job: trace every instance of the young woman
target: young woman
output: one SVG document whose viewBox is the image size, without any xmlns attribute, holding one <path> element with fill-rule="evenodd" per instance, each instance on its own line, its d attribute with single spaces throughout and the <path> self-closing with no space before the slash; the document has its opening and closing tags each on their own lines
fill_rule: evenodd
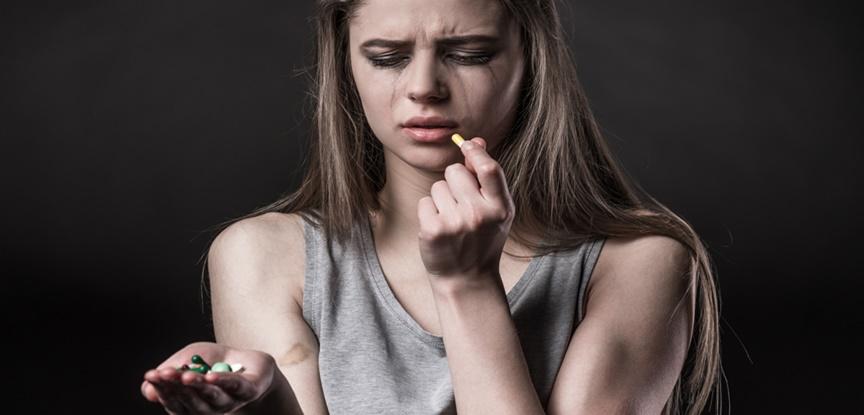
<svg viewBox="0 0 864 415">
<path fill-rule="evenodd" d="M 281 200 L 224 225 L 207 252 L 216 342 L 192 343 L 146 374 L 141 393 L 171 413 L 330 413 L 659 414 L 697 414 L 719 402 L 719 303 L 710 259 L 699 237 L 686 222 L 628 180 L 607 148 L 580 88 L 553 0 L 323 0 L 318 9 L 314 128 L 302 187 Z M 201 374 L 174 370 L 196 353 L 211 362 L 243 363 L 246 372 Z M 473 138 L 459 147 L 449 140 L 454 132 Z"/>
</svg>

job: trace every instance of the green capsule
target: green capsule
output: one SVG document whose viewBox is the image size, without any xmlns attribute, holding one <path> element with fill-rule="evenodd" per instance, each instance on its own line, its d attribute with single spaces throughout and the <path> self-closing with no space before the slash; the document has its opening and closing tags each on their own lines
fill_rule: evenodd
<svg viewBox="0 0 864 415">
<path fill-rule="evenodd" d="M 205 374 L 210 370 L 209 366 L 201 365 L 197 366 L 194 366 L 189 368 L 190 371 L 193 371 L 198 373 Z"/>
<path fill-rule="evenodd" d="M 232 372 L 231 366 L 229 364 L 222 362 L 217 362 L 212 366 L 211 370 L 212 372 L 223 373 L 228 373 Z"/>
<path fill-rule="evenodd" d="M 205 362 L 201 356 L 196 354 L 197 355 L 193 355 L 191 359 L 193 363 L 200 365 L 202 367 L 206 368 L 206 371 L 200 373 L 205 373 L 211 369 L 210 365 L 209 365 Z"/>
</svg>

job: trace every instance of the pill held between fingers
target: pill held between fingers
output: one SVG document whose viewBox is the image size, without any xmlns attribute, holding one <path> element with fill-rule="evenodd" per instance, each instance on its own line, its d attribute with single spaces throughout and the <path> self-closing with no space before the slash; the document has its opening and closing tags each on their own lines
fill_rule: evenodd
<svg viewBox="0 0 864 415">
<path fill-rule="evenodd" d="M 461 148 L 465 140 L 464 139 L 460 134 L 456 133 L 455 133 L 451 136 L 451 140 Z"/>
</svg>

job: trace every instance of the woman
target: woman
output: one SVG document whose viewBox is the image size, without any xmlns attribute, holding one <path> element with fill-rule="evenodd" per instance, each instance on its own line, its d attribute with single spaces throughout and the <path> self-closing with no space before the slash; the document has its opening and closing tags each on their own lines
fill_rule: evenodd
<svg viewBox="0 0 864 415">
<path fill-rule="evenodd" d="M 207 253 L 216 343 L 192 343 L 146 374 L 141 393 L 172 413 L 452 413 L 678 413 L 697 414 L 712 403 L 719 405 L 719 304 L 710 260 L 699 238 L 685 221 L 629 182 L 609 152 L 578 83 L 553 0 L 519 1 L 328 0 L 318 2 L 314 129 L 304 182 L 299 190 L 270 205 L 225 224 Z M 174 370 L 196 353 L 210 360 L 244 364 L 247 372 L 204 375 Z M 448 137 L 457 132 L 473 138 L 458 148 Z"/>
</svg>

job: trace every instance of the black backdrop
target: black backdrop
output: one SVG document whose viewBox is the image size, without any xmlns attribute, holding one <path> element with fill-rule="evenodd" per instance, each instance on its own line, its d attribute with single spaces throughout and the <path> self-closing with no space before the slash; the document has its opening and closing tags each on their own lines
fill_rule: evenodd
<svg viewBox="0 0 864 415">
<path fill-rule="evenodd" d="M 297 185 L 309 114 L 303 112 L 307 79 L 296 73 L 311 62 L 311 2 L 159 1 L 4 2 L 0 16 L 0 101 L 3 181 L 4 365 L 14 391 L 5 401 L 21 413 L 77 408 L 97 413 L 161 413 L 159 408 L 138 394 L 143 372 L 189 342 L 212 339 L 212 328 L 199 294 L 200 258 L 210 237 L 206 228 L 264 204 Z M 723 303 L 723 354 L 732 413 L 829 413 L 860 408 L 861 335 L 861 267 L 856 260 L 863 220 L 856 214 L 861 182 L 860 85 L 861 57 L 856 14 L 831 1 L 657 1 L 573 1 L 564 13 L 582 81 L 612 146 L 627 169 L 648 191 L 692 223 L 708 244 L 717 263 Z"/>
</svg>

